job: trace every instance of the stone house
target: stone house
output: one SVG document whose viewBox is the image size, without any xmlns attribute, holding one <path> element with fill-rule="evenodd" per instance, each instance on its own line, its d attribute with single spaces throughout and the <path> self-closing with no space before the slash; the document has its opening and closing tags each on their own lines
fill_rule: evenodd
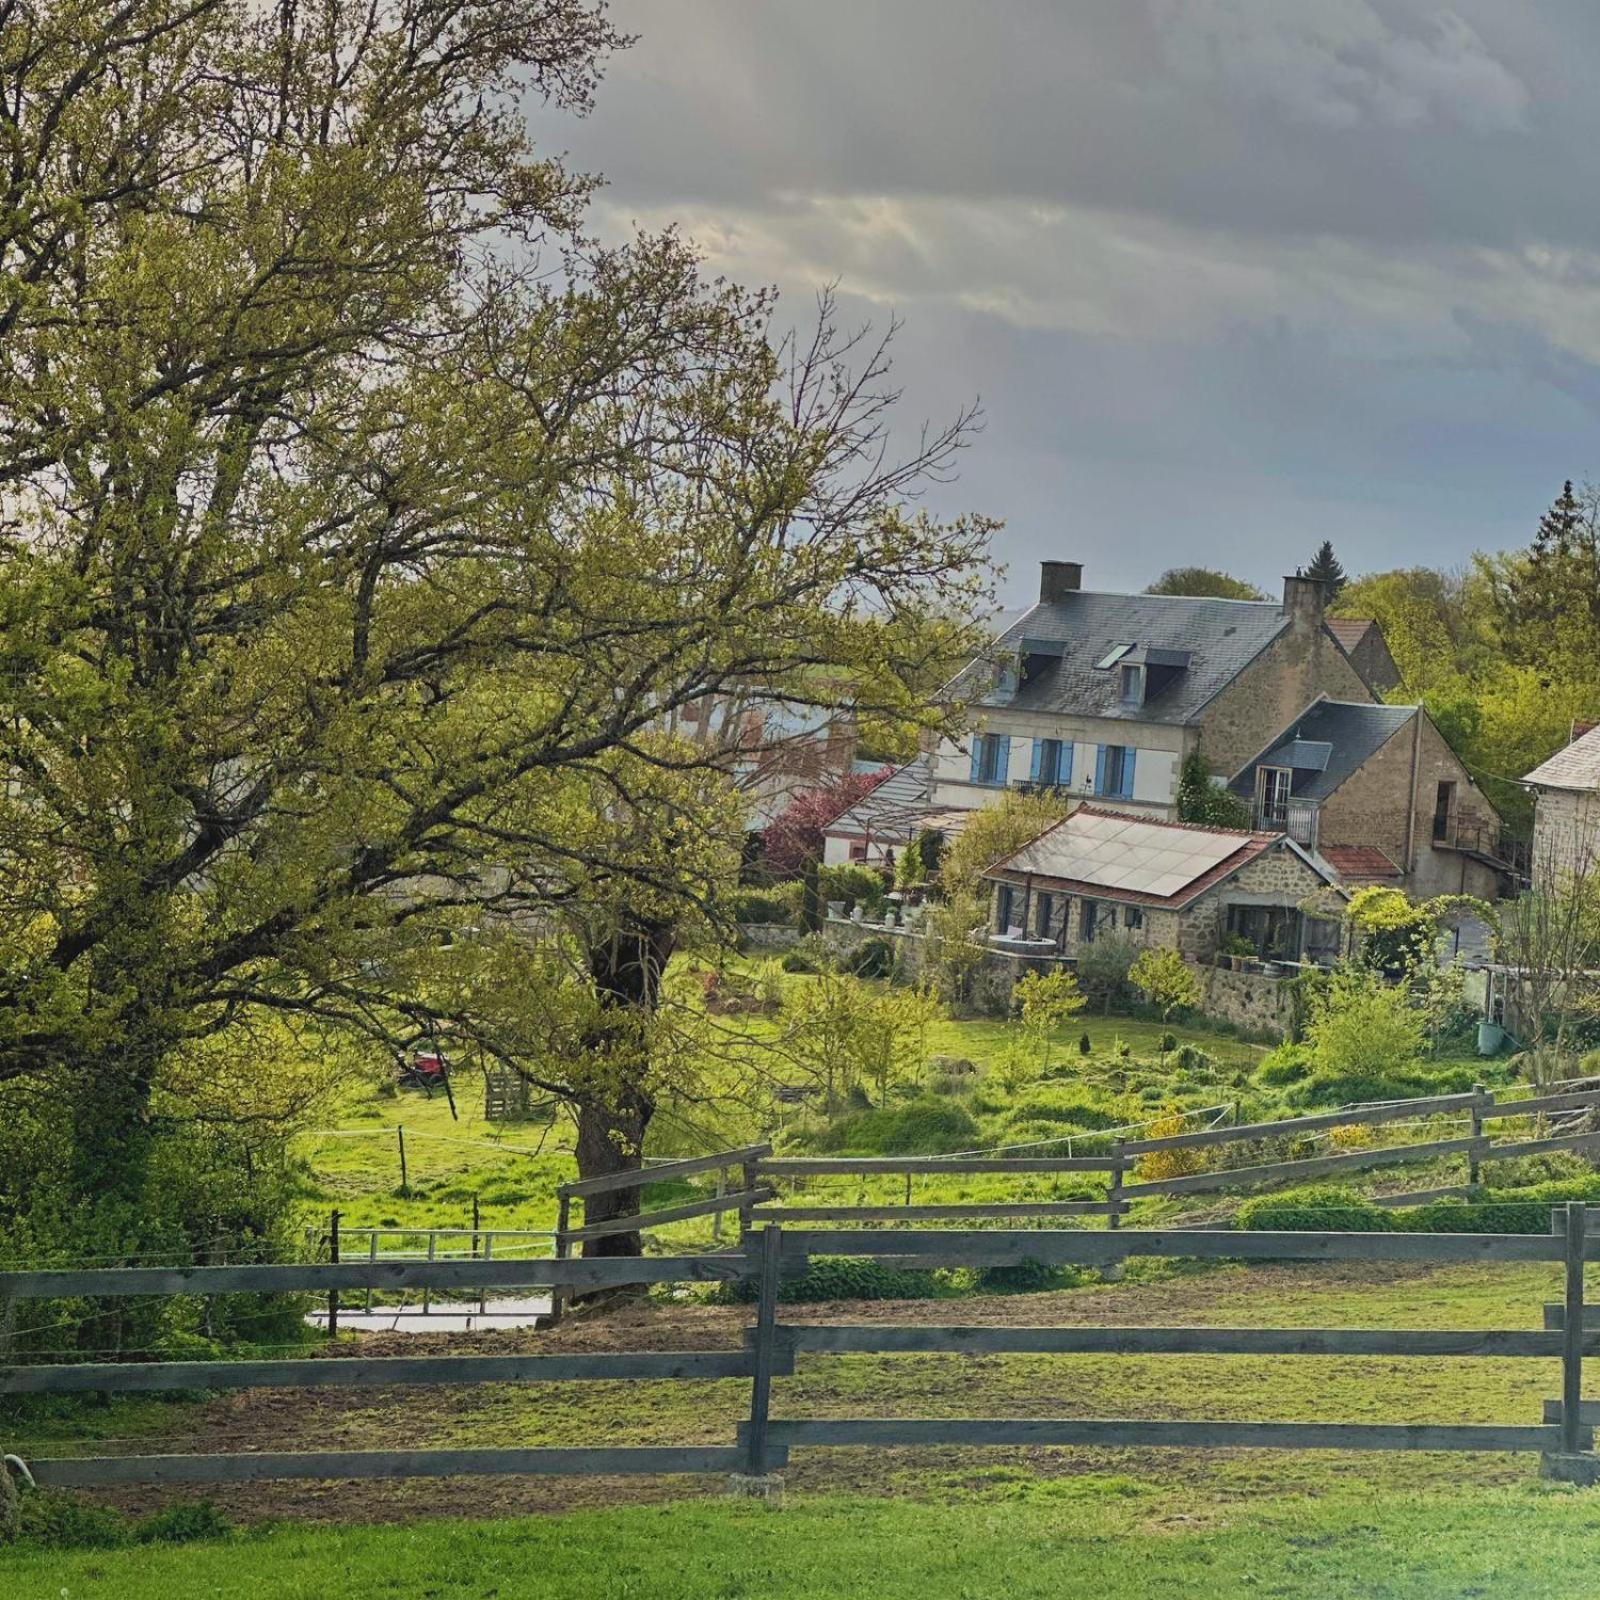
<svg viewBox="0 0 1600 1600">
<path fill-rule="evenodd" d="M 1075 958 L 1095 940 L 1115 938 L 1141 946 L 1174 948 L 1190 961 L 1209 962 L 1229 940 L 1244 940 L 1257 955 L 1272 960 L 1329 959 L 1338 949 L 1337 927 L 1306 917 L 1299 907 L 1312 895 L 1335 884 L 1334 874 L 1286 833 L 1224 830 L 1141 818 L 1085 804 L 1017 852 L 994 865 L 985 875 L 991 886 L 990 946 L 1008 954 Z"/>
<path fill-rule="evenodd" d="M 1422 707 L 1318 698 L 1297 714 L 1231 777 L 1229 788 L 1252 808 L 1255 828 L 1283 831 L 1334 869 L 1346 886 L 1388 882 L 1421 899 L 1454 892 L 1492 900 L 1502 893 L 1511 871 L 1501 840 L 1502 820 Z"/>
<path fill-rule="evenodd" d="M 973 709 L 973 731 L 964 741 L 944 740 L 931 752 L 930 809 L 977 810 L 1008 786 L 1039 785 L 1157 820 L 1175 818 L 1180 768 L 1197 748 L 1215 773 L 1232 773 L 1317 695 L 1374 702 L 1378 697 L 1329 625 L 1324 585 L 1300 576 L 1285 578 L 1282 603 L 1083 591 L 1080 563 L 1042 562 L 1039 601 L 1001 633 L 993 653 L 967 667 L 952 687 Z"/>
<path fill-rule="evenodd" d="M 1600 856 L 1600 727 L 1581 732 L 1563 749 L 1526 775 L 1523 781 L 1533 795 L 1535 805 L 1531 872 L 1536 883 L 1549 887 L 1577 876 L 1590 877 Z"/>
</svg>

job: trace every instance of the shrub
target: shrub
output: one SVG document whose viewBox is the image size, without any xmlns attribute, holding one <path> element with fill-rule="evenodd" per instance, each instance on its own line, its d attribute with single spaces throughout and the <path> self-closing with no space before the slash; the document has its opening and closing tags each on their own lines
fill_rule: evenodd
<svg viewBox="0 0 1600 1600">
<path fill-rule="evenodd" d="M 1320 1231 L 1363 1232 L 1395 1231 L 1397 1219 L 1390 1210 L 1378 1206 L 1348 1187 L 1327 1185 L 1310 1187 L 1252 1198 L 1240 1208 L 1234 1226 L 1251 1231 Z"/>
<path fill-rule="evenodd" d="M 876 1262 L 851 1258 L 820 1256 L 811 1258 L 804 1274 L 781 1281 L 778 1300 L 787 1304 L 849 1300 L 927 1299 L 939 1295 L 944 1284 L 933 1271 L 894 1269 Z M 743 1279 L 725 1286 L 716 1297 L 726 1303 L 753 1303 L 758 1295 L 754 1279 Z"/>
<path fill-rule="evenodd" d="M 1181 1072 L 1211 1076 L 1217 1071 L 1217 1062 L 1208 1052 L 1191 1043 L 1185 1043 L 1177 1048 L 1175 1060 L 1176 1065 Z"/>
<path fill-rule="evenodd" d="M 1349 968 L 1336 973 L 1313 999 L 1306 1037 L 1317 1074 L 1377 1079 L 1402 1075 L 1423 1056 L 1426 1046 L 1426 1023 L 1405 989 L 1388 986 L 1376 972 Z"/>
<path fill-rule="evenodd" d="M 1178 1048 L 1178 1041 L 1175 1035 L 1170 1032 L 1164 1032 L 1158 1037 L 1157 1048 L 1163 1057 Z"/>
<path fill-rule="evenodd" d="M 791 909 L 788 898 L 782 890 L 776 888 L 756 889 L 746 888 L 734 894 L 732 906 L 734 917 L 737 923 L 757 925 L 786 923 L 791 921 Z"/>
<path fill-rule="evenodd" d="M 823 939 L 814 935 L 808 935 L 800 940 L 780 957 L 780 964 L 783 970 L 791 973 L 812 974 L 833 967 L 833 952 Z"/>
<path fill-rule="evenodd" d="M 1254 1073 L 1255 1081 L 1264 1086 L 1283 1086 L 1301 1081 L 1311 1073 L 1314 1058 L 1310 1048 L 1304 1044 L 1284 1043 L 1269 1053 Z"/>
<path fill-rule="evenodd" d="M 1083 947 L 1078 955 L 1077 972 L 1082 991 L 1106 1011 L 1125 996 L 1129 973 L 1138 954 L 1137 948 L 1130 942 L 1119 938 L 1100 938 Z"/>
<path fill-rule="evenodd" d="M 822 868 L 819 885 L 824 902 L 844 902 L 847 915 L 859 903 L 866 914 L 876 916 L 885 902 L 886 889 L 883 879 L 875 870 L 856 864 L 843 864 Z"/>
<path fill-rule="evenodd" d="M 1061 1269 L 1031 1258 L 1026 1258 L 1013 1264 L 990 1266 L 982 1269 L 977 1276 L 976 1287 L 980 1292 L 1000 1294 L 1045 1292 L 1063 1286 L 1064 1275 Z"/>
<path fill-rule="evenodd" d="M 224 1537 L 234 1530 L 231 1521 L 208 1500 L 196 1503 L 173 1505 L 155 1513 L 138 1523 L 133 1531 L 134 1539 L 140 1543 L 185 1543 L 203 1539 Z"/>
<path fill-rule="evenodd" d="M 841 964 L 843 970 L 852 976 L 869 979 L 882 979 L 890 977 L 896 956 L 894 946 L 887 938 L 875 937 L 868 939 L 851 949 L 843 958 Z"/>
<path fill-rule="evenodd" d="M 967 1108 L 949 1100 L 925 1095 L 897 1107 L 860 1111 L 841 1117 L 815 1135 L 812 1141 L 815 1150 L 825 1153 L 849 1151 L 864 1154 L 939 1154 L 972 1147 L 977 1143 L 979 1129 Z"/>
</svg>

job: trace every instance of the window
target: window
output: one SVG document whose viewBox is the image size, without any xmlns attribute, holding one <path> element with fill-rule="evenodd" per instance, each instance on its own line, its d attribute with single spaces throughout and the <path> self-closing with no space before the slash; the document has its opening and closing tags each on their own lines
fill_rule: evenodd
<svg viewBox="0 0 1600 1600">
<path fill-rule="evenodd" d="M 1071 742 L 1057 739 L 1034 739 L 1031 777 L 1033 782 L 1048 787 L 1067 785 L 1071 783 L 1073 746 Z"/>
<path fill-rule="evenodd" d="M 1265 767 L 1260 770 L 1259 780 L 1260 790 L 1260 822 L 1269 825 L 1283 825 L 1287 823 L 1289 801 L 1292 785 L 1292 770 L 1287 768 Z"/>
<path fill-rule="evenodd" d="M 849 858 L 852 863 L 860 863 L 866 861 L 868 853 L 868 845 L 866 840 L 855 840 L 850 842 L 849 849 Z"/>
<path fill-rule="evenodd" d="M 1132 644 L 1119 644 L 1112 647 L 1108 653 L 1096 663 L 1096 670 L 1108 670 L 1114 666 L 1127 654 L 1134 648 Z"/>
<path fill-rule="evenodd" d="M 1124 907 L 1124 927 L 1130 930 L 1142 929 L 1144 922 L 1142 907 L 1129 905 Z"/>
<path fill-rule="evenodd" d="M 1048 939 L 1051 935 L 1054 905 L 1052 894 L 1042 893 L 1038 896 L 1035 925 L 1036 936 Z"/>
<path fill-rule="evenodd" d="M 1120 693 L 1123 704 L 1138 705 L 1143 701 L 1143 671 L 1139 666 L 1125 665 L 1121 669 L 1121 682 Z"/>
<path fill-rule="evenodd" d="M 1231 937 L 1243 937 L 1263 958 L 1298 960 L 1301 950 L 1301 914 L 1295 907 L 1245 905 L 1228 905 L 1226 917 L 1226 932 Z"/>
<path fill-rule="evenodd" d="M 982 734 L 973 739 L 971 765 L 971 782 L 986 786 L 1002 786 L 1006 784 L 1010 742 L 1008 736 L 996 734 Z"/>
<path fill-rule="evenodd" d="M 1001 884 L 996 888 L 995 925 L 997 930 L 1003 934 L 1012 927 L 1012 918 L 1014 891 L 1011 885 Z"/>
<path fill-rule="evenodd" d="M 1116 746 L 1099 746 L 1094 794 L 1101 797 L 1131 798 L 1133 794 L 1136 751 L 1130 747 Z"/>
<path fill-rule="evenodd" d="M 1082 903 L 1080 926 L 1080 941 L 1085 944 L 1094 942 L 1098 921 L 1098 902 L 1086 898 Z"/>
<path fill-rule="evenodd" d="M 1440 781 L 1437 786 L 1432 836 L 1435 842 L 1447 841 L 1450 835 L 1455 803 L 1456 783 L 1449 781 Z"/>
</svg>

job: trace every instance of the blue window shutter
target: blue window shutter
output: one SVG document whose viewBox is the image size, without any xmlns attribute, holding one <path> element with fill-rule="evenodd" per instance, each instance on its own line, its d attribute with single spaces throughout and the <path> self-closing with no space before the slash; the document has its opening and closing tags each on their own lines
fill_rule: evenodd
<svg viewBox="0 0 1600 1600">
<path fill-rule="evenodd" d="M 983 735 L 974 735 L 972 740 L 971 751 L 970 781 L 974 784 L 981 783 L 981 772 L 983 745 Z"/>
<path fill-rule="evenodd" d="M 1104 744 L 1097 747 L 1094 793 L 1098 796 L 1105 795 L 1106 783 L 1107 748 Z"/>
<path fill-rule="evenodd" d="M 1134 781 L 1136 750 L 1132 747 L 1126 747 L 1124 755 L 1122 798 L 1132 798 L 1134 791 Z"/>
<path fill-rule="evenodd" d="M 1000 786 L 1004 786 L 1007 781 L 1011 741 L 1009 736 L 1000 737 L 998 752 L 998 759 L 996 763 L 995 783 Z"/>
<path fill-rule="evenodd" d="M 1063 740 L 1058 765 L 1058 783 L 1064 786 L 1070 786 L 1073 776 L 1073 763 L 1075 744 L 1069 740 Z"/>
<path fill-rule="evenodd" d="M 1041 737 L 1033 739 L 1030 777 L 1033 782 L 1039 782 L 1042 773 L 1045 742 Z"/>
</svg>

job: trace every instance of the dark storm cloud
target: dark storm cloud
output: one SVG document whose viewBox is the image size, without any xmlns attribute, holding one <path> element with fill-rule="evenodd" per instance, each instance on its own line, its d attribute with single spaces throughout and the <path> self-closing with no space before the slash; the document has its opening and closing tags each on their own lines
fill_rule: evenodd
<svg viewBox="0 0 1600 1600">
<path fill-rule="evenodd" d="M 1008 520 L 1001 547 L 1026 591 L 1025 565 L 1044 554 L 1077 554 L 1104 585 L 1142 583 L 1169 562 L 1213 559 L 1267 583 L 1326 535 L 1352 567 L 1460 559 L 1475 546 L 1519 542 L 1562 477 L 1600 469 L 1600 208 L 1592 203 L 1600 127 L 1600 7 L 1572 0 L 1003 0 L 615 0 L 615 18 L 641 37 L 613 66 L 588 123 L 540 119 L 537 132 L 610 180 L 595 217 L 608 235 L 679 219 L 719 272 L 780 285 L 798 316 L 817 285 L 837 278 L 850 314 L 905 317 L 900 366 L 908 412 L 939 414 L 981 392 L 989 424 L 940 506 L 973 505 Z"/>
</svg>

